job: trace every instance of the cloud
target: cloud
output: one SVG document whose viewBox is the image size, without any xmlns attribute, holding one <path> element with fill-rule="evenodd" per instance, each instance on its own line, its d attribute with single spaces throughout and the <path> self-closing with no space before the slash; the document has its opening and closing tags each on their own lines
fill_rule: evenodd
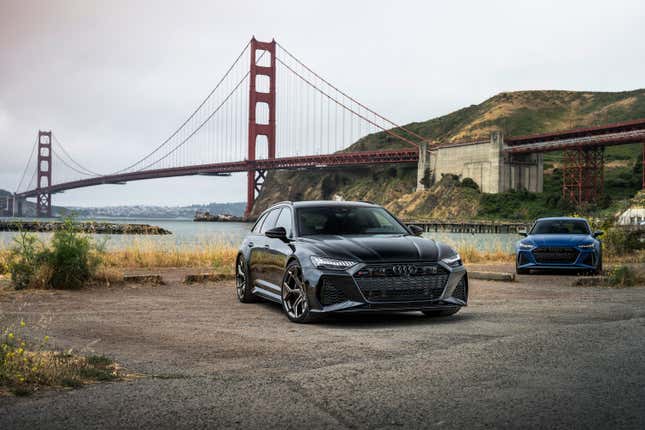
<svg viewBox="0 0 645 430">
<path fill-rule="evenodd" d="M 391 1 L 352 2 L 336 0 L 316 3 L 297 1 L 248 2 L 196 1 L 117 0 L 108 2 L 65 0 L 53 2 L 27 0 L 4 3 L 0 21 L 0 74 L 0 188 L 12 188 L 22 172 L 38 129 L 52 129 L 78 161 L 97 171 L 112 171 L 130 163 L 164 140 L 209 91 L 252 35 L 265 40 L 275 37 L 319 73 L 377 111 L 401 123 L 424 120 L 481 101 L 501 91 L 526 89 L 623 90 L 644 87 L 645 63 L 641 43 L 645 38 L 645 4 L 641 1 L 555 1 L 525 2 L 492 0 L 487 2 Z M 54 198 L 57 204 L 118 204 L 144 202 L 162 204 L 245 200 L 245 175 L 236 175 L 231 178 L 183 178 L 67 192 Z"/>
</svg>

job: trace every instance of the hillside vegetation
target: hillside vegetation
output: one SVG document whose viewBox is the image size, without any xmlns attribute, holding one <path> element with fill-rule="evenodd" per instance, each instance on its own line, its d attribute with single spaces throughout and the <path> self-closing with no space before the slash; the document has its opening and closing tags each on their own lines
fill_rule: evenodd
<svg viewBox="0 0 645 430">
<path fill-rule="evenodd" d="M 570 209 L 560 199 L 560 153 L 550 153 L 545 158 L 545 193 L 529 195 L 521 192 L 492 195 L 483 194 L 454 180 L 442 181 L 426 192 L 416 194 L 416 166 L 379 166 L 360 168 L 300 172 L 296 171 L 271 172 L 258 198 L 252 215 L 256 216 L 269 205 L 282 200 L 297 200 L 342 198 L 348 200 L 367 200 L 382 204 L 405 218 L 531 218 L 545 214 L 557 214 Z M 641 118 L 645 118 L 645 89 L 622 92 L 526 91 L 501 93 L 477 105 L 472 105 L 441 117 L 405 125 L 409 130 L 440 143 L 487 138 L 492 130 L 502 130 L 505 135 L 513 136 L 604 124 Z M 607 148 L 606 187 L 614 200 L 628 198 L 640 188 L 640 166 L 634 163 L 641 156 L 638 144 Z M 368 135 L 346 149 L 350 151 L 408 147 L 405 143 L 382 132 Z M 606 198 L 599 209 L 606 208 L 616 202 Z"/>
</svg>

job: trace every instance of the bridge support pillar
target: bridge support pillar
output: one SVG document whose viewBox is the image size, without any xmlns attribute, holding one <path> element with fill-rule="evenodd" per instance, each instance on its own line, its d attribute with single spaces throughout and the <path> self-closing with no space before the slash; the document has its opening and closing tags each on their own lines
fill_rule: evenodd
<svg viewBox="0 0 645 430">
<path fill-rule="evenodd" d="M 37 178 L 36 213 L 37 217 L 52 217 L 51 202 L 51 193 L 47 190 L 52 184 L 52 156 L 51 151 L 52 135 L 51 131 L 39 131 L 38 138 Z"/>
<path fill-rule="evenodd" d="M 580 147 L 566 150 L 563 155 L 563 199 L 572 203 L 576 206 L 586 203 L 596 202 L 603 193 L 604 175 L 604 147 L 593 147 L 589 148 Z"/>
<path fill-rule="evenodd" d="M 13 211 L 14 203 L 15 201 L 13 197 L 7 197 L 7 210 L 6 212 L 7 216 L 13 216 Z"/>
<path fill-rule="evenodd" d="M 13 200 L 13 206 L 12 210 L 13 212 L 12 216 L 15 217 L 23 217 L 23 207 L 24 199 L 19 197 L 15 196 Z"/>
<path fill-rule="evenodd" d="M 248 144 L 248 156 L 247 160 L 251 163 L 256 160 L 258 137 L 266 138 L 268 159 L 275 159 L 276 152 L 275 135 L 275 124 L 276 112 L 275 105 L 276 95 L 275 91 L 276 77 L 276 41 L 266 42 L 261 42 L 252 37 L 250 48 L 251 62 L 250 60 L 249 111 Z M 244 218 L 248 218 L 252 210 L 257 192 L 261 189 L 261 185 L 264 181 L 265 172 L 250 168 L 247 173 L 247 204 Z M 256 76 L 264 76 L 268 78 L 269 84 L 266 92 L 259 91 L 256 87 Z M 264 123 L 258 123 L 256 116 L 258 105 L 262 105 L 268 113 L 268 121 Z M 265 61 L 261 62 L 265 65 L 258 64 L 260 59 L 268 55 Z"/>
<path fill-rule="evenodd" d="M 419 143 L 419 154 L 417 174 L 417 184 L 416 191 L 422 191 L 428 188 L 433 182 L 433 173 L 431 170 L 431 154 L 428 147 L 428 142 L 425 140 Z"/>
<path fill-rule="evenodd" d="M 266 178 L 266 170 L 257 169 L 259 170 L 252 169 L 247 172 L 247 204 L 245 212 L 245 218 L 248 218 L 252 210 L 255 199 L 260 192 L 262 188 Z"/>
</svg>

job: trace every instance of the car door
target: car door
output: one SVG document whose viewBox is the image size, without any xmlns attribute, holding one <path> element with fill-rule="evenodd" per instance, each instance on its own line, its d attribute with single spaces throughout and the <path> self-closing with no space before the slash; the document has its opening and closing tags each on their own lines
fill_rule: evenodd
<svg viewBox="0 0 645 430">
<path fill-rule="evenodd" d="M 252 242 L 250 260 L 250 268 L 254 286 L 266 290 L 274 292 L 275 288 L 271 288 L 272 284 L 270 280 L 270 271 L 271 257 L 269 251 L 269 238 L 264 235 L 266 231 L 274 228 L 275 224 L 280 212 L 280 208 L 276 208 L 268 212 L 265 219 L 260 227 L 257 235 L 254 235 Z"/>
<path fill-rule="evenodd" d="M 248 270 L 253 286 L 258 273 L 259 256 L 258 252 L 265 244 L 265 236 L 261 233 L 261 229 L 265 220 L 266 220 L 268 213 L 263 213 L 260 217 L 252 229 L 250 234 L 247 237 L 245 242 L 248 249 L 249 260 Z"/>
<path fill-rule="evenodd" d="M 283 276 L 287 261 L 292 252 L 291 245 L 283 240 L 275 238 L 266 238 L 268 244 L 267 251 L 269 255 L 267 256 L 268 266 L 268 274 L 267 279 L 272 285 L 276 293 L 280 294 L 282 281 Z M 293 226 L 292 209 L 285 205 L 281 210 L 276 221 L 274 228 L 279 227 L 285 228 L 288 238 L 293 238 Z"/>
</svg>

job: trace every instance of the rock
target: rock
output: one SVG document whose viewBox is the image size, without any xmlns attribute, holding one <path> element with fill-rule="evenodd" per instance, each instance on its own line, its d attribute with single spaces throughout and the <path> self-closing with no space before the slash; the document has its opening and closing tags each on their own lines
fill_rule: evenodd
<svg viewBox="0 0 645 430">
<path fill-rule="evenodd" d="M 146 224 L 126 224 L 114 223 L 94 222 L 89 222 L 73 223 L 75 231 L 94 234 L 128 234 L 151 235 L 167 235 L 173 233 L 158 226 L 153 226 Z M 0 221 L 0 231 L 54 232 L 64 227 L 64 223 L 59 221 L 48 222 L 34 221 Z"/>
</svg>

